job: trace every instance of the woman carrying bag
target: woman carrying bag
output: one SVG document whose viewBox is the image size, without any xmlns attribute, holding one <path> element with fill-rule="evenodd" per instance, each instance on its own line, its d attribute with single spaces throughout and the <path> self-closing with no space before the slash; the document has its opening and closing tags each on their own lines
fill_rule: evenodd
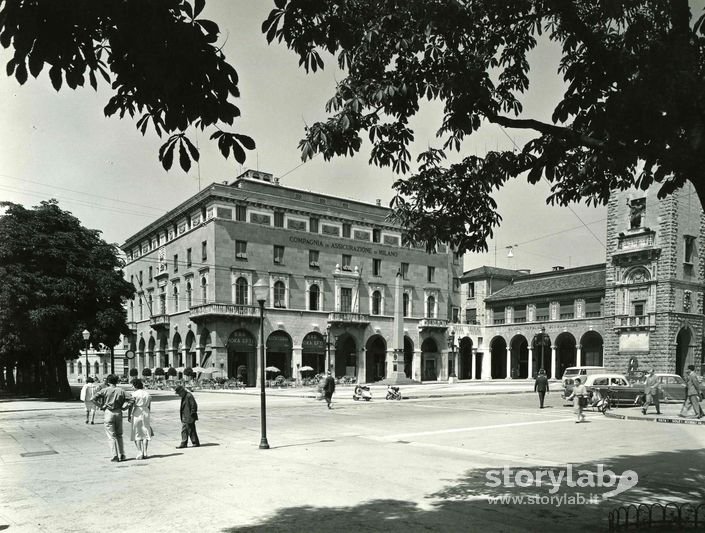
<svg viewBox="0 0 705 533">
<path fill-rule="evenodd" d="M 581 382 L 580 378 L 574 380 L 575 384 L 572 393 L 566 400 L 574 400 L 574 407 L 577 417 L 576 423 L 580 423 L 586 419 L 583 413 L 584 408 L 587 407 L 588 401 L 588 392 L 585 386 Z"/>
</svg>

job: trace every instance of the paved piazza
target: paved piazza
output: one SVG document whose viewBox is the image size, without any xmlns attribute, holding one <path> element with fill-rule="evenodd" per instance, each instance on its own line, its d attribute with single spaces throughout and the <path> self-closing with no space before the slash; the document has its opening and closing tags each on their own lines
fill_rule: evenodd
<svg viewBox="0 0 705 533">
<path fill-rule="evenodd" d="M 445 396 L 385 401 L 379 392 L 371 403 L 352 402 L 350 388 L 337 388 L 333 411 L 310 397 L 268 395 L 268 436 L 271 450 L 259 450 L 260 426 L 258 394 L 195 392 L 199 404 L 201 448 L 179 450 L 178 398 L 169 392 L 154 392 L 152 458 L 138 462 L 132 442 L 125 442 L 129 461 L 112 464 L 102 424 L 86 425 L 81 402 L 0 401 L 0 528 L 11 532 L 138 531 L 524 531 L 607 530 L 607 512 L 623 503 L 705 502 L 705 426 L 619 420 L 588 412 L 587 423 L 575 424 L 571 408 L 564 406 L 557 393 L 549 395 L 546 409 L 538 410 L 535 395 L 525 392 Z M 568 475 L 578 478 L 579 469 L 596 472 L 599 463 L 628 483 L 630 470 L 639 475 L 636 485 L 611 498 L 602 497 L 609 489 L 568 486 Z M 541 469 L 565 477 L 554 486 L 547 478 L 526 477 Z M 525 497 L 524 503 L 488 503 L 488 496 Z M 576 503 L 578 495 L 598 495 L 591 503 Z M 508 478 L 513 486 L 504 484 L 504 467 L 513 469 Z M 475 392 L 497 392 L 487 388 Z"/>
</svg>

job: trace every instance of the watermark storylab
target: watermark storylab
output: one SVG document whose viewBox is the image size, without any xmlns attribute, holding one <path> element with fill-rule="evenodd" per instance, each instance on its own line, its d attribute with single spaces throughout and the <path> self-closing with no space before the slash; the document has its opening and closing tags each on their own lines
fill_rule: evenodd
<svg viewBox="0 0 705 533">
<path fill-rule="evenodd" d="M 572 464 L 567 464 L 565 468 L 542 469 L 532 470 L 507 467 L 486 471 L 486 486 L 493 489 L 528 488 L 548 488 L 548 493 L 520 494 L 506 494 L 498 496 L 488 496 L 489 503 L 498 504 L 535 504 L 560 506 L 565 505 L 574 505 L 597 504 L 604 500 L 611 498 L 636 486 L 638 482 L 638 474 L 632 470 L 625 470 L 619 475 L 602 464 L 598 464 L 595 471 L 575 468 Z M 575 490 L 566 490 L 558 494 L 562 487 Z M 607 488 L 605 492 L 600 491 Z"/>
</svg>

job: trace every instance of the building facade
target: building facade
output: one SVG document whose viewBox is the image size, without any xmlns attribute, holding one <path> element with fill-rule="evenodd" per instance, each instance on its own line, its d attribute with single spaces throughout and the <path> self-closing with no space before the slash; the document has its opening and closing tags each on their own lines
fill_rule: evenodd
<svg viewBox="0 0 705 533">
<path fill-rule="evenodd" d="M 260 311 L 252 289 L 256 283 L 266 283 L 269 293 L 265 304 L 264 335 L 267 367 L 287 378 L 298 379 L 305 367 L 319 373 L 330 367 L 337 376 L 353 376 L 359 381 L 370 382 L 385 378 L 392 351 L 394 292 L 398 272 L 402 283 L 404 326 L 404 373 L 416 381 L 446 379 L 449 373 L 447 333 L 449 322 L 460 320 L 460 288 L 461 258 L 443 245 L 433 254 L 402 244 L 402 228 L 388 222 L 389 208 L 281 186 L 270 174 L 250 170 L 231 183 L 212 184 L 130 238 L 122 246 L 127 257 L 126 276 L 135 285 L 136 297 L 128 306 L 128 319 L 134 332 L 133 349 L 137 356 L 128 365 L 138 368 L 198 366 L 223 377 L 243 375 L 251 386 L 257 382 Z"/>
<path fill-rule="evenodd" d="M 483 267 L 463 273 L 462 296 L 465 300 L 461 326 L 454 326 L 459 343 L 457 367 L 460 379 L 505 379 L 533 377 L 543 367 L 551 378 L 559 378 L 567 367 L 579 365 L 603 365 L 610 370 L 624 372 L 635 366 L 682 375 L 688 364 L 702 366 L 703 342 L 703 299 L 705 256 L 700 247 L 705 237 L 705 218 L 694 188 L 690 185 L 665 199 L 658 199 L 656 186 L 645 191 L 633 190 L 613 193 L 608 205 L 605 263 L 570 269 L 555 267 L 553 271 L 533 274 L 524 271 Z"/>
</svg>

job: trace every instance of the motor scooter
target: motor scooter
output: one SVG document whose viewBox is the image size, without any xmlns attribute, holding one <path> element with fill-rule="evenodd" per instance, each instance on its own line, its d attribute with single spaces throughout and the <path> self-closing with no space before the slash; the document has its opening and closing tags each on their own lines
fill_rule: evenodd
<svg viewBox="0 0 705 533">
<path fill-rule="evenodd" d="M 388 385 L 387 393 L 386 396 L 386 400 L 400 400 L 402 399 L 402 395 L 398 386 L 394 386 Z"/>
<path fill-rule="evenodd" d="M 353 398 L 356 401 L 361 399 L 366 401 L 370 401 L 372 399 L 372 395 L 369 386 L 365 385 L 356 385 L 354 389 Z"/>
</svg>

